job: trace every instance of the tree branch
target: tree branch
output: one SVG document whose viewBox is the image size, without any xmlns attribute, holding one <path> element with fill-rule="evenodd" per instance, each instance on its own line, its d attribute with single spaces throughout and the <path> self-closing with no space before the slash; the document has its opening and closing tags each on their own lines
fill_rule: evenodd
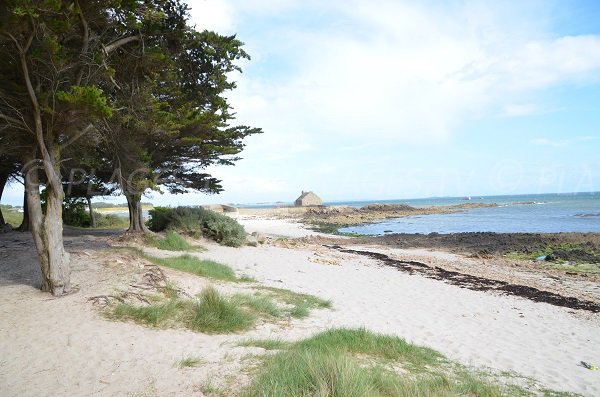
<svg viewBox="0 0 600 397">
<path fill-rule="evenodd" d="M 135 35 L 137 36 L 130 36 L 119 39 L 111 43 L 106 46 L 103 45 L 103 48 L 106 54 L 108 54 L 122 46 L 131 42 L 140 40 L 140 35 Z"/>
<path fill-rule="evenodd" d="M 79 17 L 81 22 L 81 26 L 83 34 L 81 54 L 79 55 L 82 61 L 88 50 L 89 46 L 89 29 L 88 24 L 84 16 L 78 1 L 75 2 L 77 8 L 79 12 Z M 84 65 L 82 63 L 76 82 L 77 86 L 81 85 L 81 82 L 83 78 L 84 69 Z"/>
<path fill-rule="evenodd" d="M 2 114 L 0 114 L 0 119 L 2 119 L 10 123 L 15 124 L 25 129 L 28 129 L 28 126 L 21 120 Z"/>
</svg>

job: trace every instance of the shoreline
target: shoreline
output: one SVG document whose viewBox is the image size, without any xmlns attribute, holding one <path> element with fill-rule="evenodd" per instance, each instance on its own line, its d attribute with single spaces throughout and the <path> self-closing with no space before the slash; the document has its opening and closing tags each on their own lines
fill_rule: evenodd
<svg viewBox="0 0 600 397">
<path fill-rule="evenodd" d="M 248 232 L 262 233 L 267 239 L 263 245 L 232 248 L 202 240 L 204 251 L 187 253 L 198 258 L 212 260 L 231 266 L 238 276 L 244 275 L 269 288 L 282 288 L 331 300 L 332 310 L 315 310 L 308 318 L 287 320 L 280 324 L 262 322 L 248 332 L 225 335 L 207 335 L 176 328 L 148 328 L 134 323 L 110 321 L 102 317 L 88 298 L 113 294 L 118 289 L 141 291 L 130 286 L 148 270 L 144 262 L 130 253 L 110 248 L 118 232 L 73 229 L 64 235 L 73 259 L 72 281 L 80 287 L 79 293 L 53 300 L 35 289 L 39 271 L 28 234 L 0 235 L 0 254 L 7 260 L 0 264 L 0 312 L 7 321 L 0 325 L 0 334 L 7 342 L 1 346 L 0 381 L 9 396 L 55 393 L 110 395 L 117 393 L 139 395 L 212 395 L 201 388 L 208 382 L 228 390 L 225 395 L 233 395 L 250 382 L 256 355 L 270 354 L 262 348 L 239 346 L 243 340 L 271 338 L 294 342 L 335 327 L 366 328 L 374 332 L 400 336 L 408 341 L 440 351 L 451 360 L 490 374 L 492 378 L 528 386 L 529 390 L 538 391 L 548 387 L 591 396 L 600 394 L 600 380 L 596 373 L 578 366 L 579 361 L 596 361 L 595 349 L 600 345 L 600 313 L 563 307 L 493 291 L 464 288 L 419 272 L 403 271 L 384 264 L 376 257 L 330 248 L 336 244 L 344 249 L 380 254 L 394 261 L 419 263 L 438 273 L 441 268 L 452 276 L 469 275 L 516 285 L 529 285 L 544 291 L 600 303 L 600 279 L 594 275 L 570 275 L 555 269 L 541 269 L 536 262 L 503 258 L 496 253 L 471 257 L 468 253 L 469 241 L 458 239 L 455 245 L 432 240 L 420 248 L 415 244 L 402 246 L 387 235 L 388 241 L 327 235 L 310 230 L 298 218 L 242 214 L 238 218 Z M 216 282 L 164 267 L 166 277 L 191 296 L 210 283 L 223 292 L 248 291 L 249 285 Z M 173 363 L 190 356 L 203 358 L 196 368 L 177 369 Z M 142 246 L 143 251 L 161 257 L 181 255 Z M 59 333 L 67 329 L 64 338 L 46 339 L 47 332 Z M 57 376 L 64 380 L 59 386 L 54 382 Z"/>
</svg>

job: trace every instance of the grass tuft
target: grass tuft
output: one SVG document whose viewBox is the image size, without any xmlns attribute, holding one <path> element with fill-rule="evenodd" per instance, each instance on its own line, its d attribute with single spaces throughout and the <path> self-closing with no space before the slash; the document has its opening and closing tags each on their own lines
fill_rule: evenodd
<svg viewBox="0 0 600 397">
<path fill-rule="evenodd" d="M 182 369 L 185 368 L 191 368 L 199 366 L 203 361 L 202 359 L 195 357 L 188 357 L 180 360 L 176 363 L 178 367 Z"/>
<path fill-rule="evenodd" d="M 109 318 L 120 320 L 132 320 L 137 323 L 154 327 L 163 327 L 172 322 L 176 318 L 182 307 L 181 302 L 174 300 L 170 300 L 152 304 L 145 306 L 138 306 L 128 303 L 120 303 L 113 307 L 111 311 L 107 313 Z"/>
<path fill-rule="evenodd" d="M 209 260 L 202 260 L 190 255 L 186 254 L 181 256 L 172 258 L 158 258 L 146 255 L 146 258 L 155 264 L 171 268 L 209 278 L 228 281 L 236 281 L 237 279 L 235 273 L 229 266 Z"/>
<path fill-rule="evenodd" d="M 239 343 L 238 346 L 247 347 L 257 347 L 262 348 L 266 350 L 281 350 L 288 347 L 289 343 L 283 341 L 278 339 L 248 339 Z"/>
<path fill-rule="evenodd" d="M 364 330 L 334 329 L 297 343 L 269 358 L 260 374 L 244 392 L 244 397 L 294 396 L 358 397 L 363 396 L 383 397 L 392 396 L 462 396 L 499 397 L 503 395 L 502 391 L 496 387 L 467 374 L 442 374 L 432 373 L 429 368 L 407 375 L 394 369 L 399 364 L 401 368 L 439 365 L 442 356 L 433 350 L 406 343 L 403 339 L 391 336 L 379 335 Z"/>
<path fill-rule="evenodd" d="M 300 307 L 297 312 L 303 312 L 305 307 L 306 310 L 311 309 L 331 309 L 332 304 L 330 300 L 322 299 L 316 296 L 292 291 L 288 289 L 261 286 L 257 288 L 264 291 L 272 297 L 289 305 Z"/>
<path fill-rule="evenodd" d="M 180 235 L 174 232 L 167 232 L 164 238 L 157 238 L 155 237 L 150 239 L 150 243 L 156 247 L 162 250 L 175 251 L 186 251 L 190 250 L 194 247 L 189 243 Z"/>
<path fill-rule="evenodd" d="M 280 318 L 284 316 L 284 310 L 278 306 L 270 297 L 258 294 L 253 295 L 247 294 L 236 294 L 232 297 L 232 301 L 237 305 L 245 307 L 258 314 L 269 317 L 276 318 Z"/>
<path fill-rule="evenodd" d="M 251 314 L 238 308 L 238 306 L 231 300 L 224 297 L 215 289 L 211 287 L 206 287 L 199 296 L 200 301 L 192 306 L 192 314 L 189 319 L 188 325 L 190 329 L 197 331 L 208 333 L 226 333 L 244 330 L 248 329 L 254 325 L 256 318 Z"/>
<path fill-rule="evenodd" d="M 218 291 L 211 287 L 207 287 L 202 291 L 197 300 L 189 299 L 180 299 L 173 297 L 166 299 L 155 298 L 153 303 L 143 306 L 139 306 L 128 303 L 120 303 L 106 311 L 106 317 L 117 320 L 131 320 L 139 324 L 160 328 L 173 327 L 185 327 L 194 331 L 211 334 L 216 333 L 230 333 L 250 329 L 255 323 L 256 317 L 248 311 L 240 309 L 232 299 L 222 296 Z"/>
<path fill-rule="evenodd" d="M 246 282 L 250 283 L 258 281 L 256 279 L 248 275 L 243 274 L 238 280 L 240 282 Z"/>
<path fill-rule="evenodd" d="M 298 343 L 298 348 L 306 350 L 326 351 L 333 349 L 342 353 L 348 353 L 354 355 L 365 355 L 382 358 L 388 360 L 401 360 L 417 368 L 422 368 L 426 366 L 435 364 L 442 356 L 434 350 L 427 348 L 418 346 L 408 343 L 403 339 L 395 336 L 391 336 L 372 333 L 363 328 L 358 329 L 335 329 L 323 332 L 309 339 Z"/>
</svg>

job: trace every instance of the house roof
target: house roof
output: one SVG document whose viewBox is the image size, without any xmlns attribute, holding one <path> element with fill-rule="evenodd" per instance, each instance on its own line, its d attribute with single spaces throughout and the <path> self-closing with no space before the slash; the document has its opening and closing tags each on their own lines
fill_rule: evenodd
<svg viewBox="0 0 600 397">
<path fill-rule="evenodd" d="M 302 192 L 302 194 L 296 200 L 296 201 L 301 200 L 305 198 L 310 195 L 316 196 L 315 197 L 320 199 L 315 193 L 311 191 L 306 191 L 308 192 Z"/>
</svg>

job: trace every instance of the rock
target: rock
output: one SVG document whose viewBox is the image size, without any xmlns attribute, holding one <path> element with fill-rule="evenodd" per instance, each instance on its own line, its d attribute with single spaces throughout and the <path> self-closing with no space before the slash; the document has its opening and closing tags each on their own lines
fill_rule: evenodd
<svg viewBox="0 0 600 397">
<path fill-rule="evenodd" d="M 266 237 L 263 233 L 258 232 L 254 232 L 250 235 L 253 236 L 255 238 L 258 243 L 263 244 L 265 243 L 267 238 Z"/>
<path fill-rule="evenodd" d="M 252 235 L 248 235 L 250 236 L 246 236 L 246 244 L 249 246 L 257 247 L 259 243 L 256 237 Z"/>
</svg>

